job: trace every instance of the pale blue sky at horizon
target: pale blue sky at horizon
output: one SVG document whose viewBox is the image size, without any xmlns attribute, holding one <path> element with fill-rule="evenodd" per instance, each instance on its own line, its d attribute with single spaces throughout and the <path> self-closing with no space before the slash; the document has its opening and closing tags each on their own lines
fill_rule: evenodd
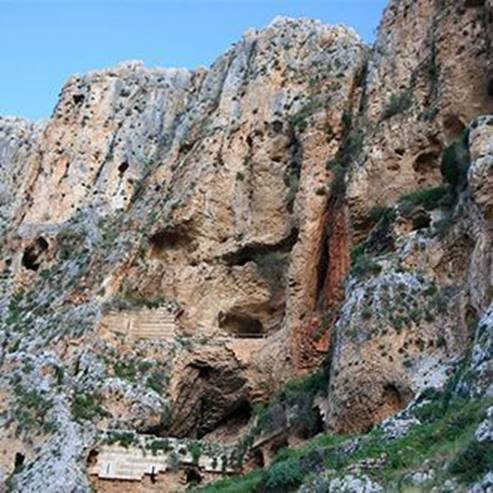
<svg viewBox="0 0 493 493">
<path fill-rule="evenodd" d="M 0 0 L 0 115 L 13 115 L 36 120 L 49 117 L 64 83 L 73 74 L 113 66 L 125 60 L 143 60 L 146 66 L 179 67 L 193 68 L 202 65 L 208 66 L 248 29 L 265 27 L 276 15 L 316 18 L 328 24 L 343 23 L 354 28 L 366 42 L 371 43 L 387 0 Z"/>
</svg>

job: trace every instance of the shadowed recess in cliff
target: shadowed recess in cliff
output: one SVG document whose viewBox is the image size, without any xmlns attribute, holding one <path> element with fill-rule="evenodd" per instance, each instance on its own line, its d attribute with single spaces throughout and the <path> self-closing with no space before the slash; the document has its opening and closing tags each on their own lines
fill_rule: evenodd
<svg viewBox="0 0 493 493">
<path fill-rule="evenodd" d="M 255 243 L 243 246 L 239 250 L 223 255 L 222 258 L 228 266 L 242 266 L 249 262 L 253 262 L 257 264 L 261 263 L 262 259 L 273 253 L 286 254 L 291 251 L 298 238 L 298 228 L 293 228 L 288 236 L 278 243 L 274 244 L 269 244 Z"/>
<path fill-rule="evenodd" d="M 48 249 L 49 245 L 46 239 L 42 237 L 39 237 L 30 244 L 25 250 L 22 257 L 22 265 L 27 269 L 34 271 L 38 271 L 39 268 L 43 259 L 43 255 Z"/>
</svg>

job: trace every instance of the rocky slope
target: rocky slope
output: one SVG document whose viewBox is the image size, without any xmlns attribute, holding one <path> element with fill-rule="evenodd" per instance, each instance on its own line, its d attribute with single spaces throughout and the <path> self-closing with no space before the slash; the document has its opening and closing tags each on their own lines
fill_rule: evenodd
<svg viewBox="0 0 493 493">
<path fill-rule="evenodd" d="M 278 18 L 263 30 L 248 32 L 207 70 L 147 69 L 137 62 L 69 79 L 50 120 L 34 124 L 16 118 L 0 118 L 0 363 L 0 478 L 11 491 L 176 491 L 229 474 L 266 466 L 245 483 L 227 483 L 220 491 L 392 491 L 419 466 L 409 461 L 388 478 L 388 451 L 400 454 L 395 445 L 419 435 L 428 420 L 446 433 L 462 404 L 470 413 L 457 457 L 443 457 L 440 467 L 465 453 L 474 431 L 483 457 L 491 457 L 491 412 L 484 414 L 492 396 L 493 306 L 493 116 L 491 49 L 493 3 L 488 1 L 392 0 L 386 9 L 375 45 L 369 49 L 350 28 L 326 26 L 316 21 Z M 279 447 L 296 446 L 321 432 L 332 434 L 365 433 L 383 421 L 372 433 L 340 445 L 345 460 L 335 462 L 333 443 L 311 446 L 319 455 L 292 480 L 268 466 Z M 431 472 L 425 488 L 487 491 L 489 458 L 473 477 Z M 309 476 L 316 471 L 320 485 Z"/>
</svg>

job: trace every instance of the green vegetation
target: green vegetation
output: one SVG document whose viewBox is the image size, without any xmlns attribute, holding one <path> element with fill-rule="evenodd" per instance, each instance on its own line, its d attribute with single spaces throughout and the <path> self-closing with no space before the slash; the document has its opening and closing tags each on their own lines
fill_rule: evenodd
<svg viewBox="0 0 493 493">
<path fill-rule="evenodd" d="M 493 445 L 490 441 L 478 442 L 473 437 L 462 450 L 457 454 L 451 462 L 448 469 L 453 476 L 456 476 L 461 483 L 470 484 L 484 476 L 489 471 L 493 470 Z"/>
<path fill-rule="evenodd" d="M 389 119 L 396 115 L 404 112 L 408 110 L 412 105 L 412 98 L 409 90 L 406 90 L 398 94 L 393 94 L 384 109 L 382 116 L 382 120 Z"/>
<path fill-rule="evenodd" d="M 351 274 L 356 277 L 361 279 L 368 276 L 374 275 L 378 275 L 382 268 L 378 263 L 369 256 L 364 254 L 357 252 L 358 254 L 354 263 L 351 270 Z M 353 253 L 356 255 L 356 252 Z"/>
<path fill-rule="evenodd" d="M 115 376 L 119 378 L 124 379 L 131 381 L 135 380 L 137 373 L 137 368 L 133 362 L 124 362 L 118 361 L 114 364 L 113 368 Z"/>
<path fill-rule="evenodd" d="M 45 397 L 42 393 L 37 390 L 28 390 L 19 384 L 14 387 L 16 398 L 14 410 L 13 414 L 18 426 L 17 432 L 34 428 L 38 424 L 44 432 L 48 432 L 53 431 L 53 423 L 49 422 L 46 415 L 53 405 L 52 401 Z"/>
<path fill-rule="evenodd" d="M 165 302 L 164 298 L 157 296 L 150 298 L 135 292 L 130 292 L 124 291 L 104 305 L 105 310 L 115 309 L 116 310 L 127 310 L 138 309 L 144 307 L 150 309 L 154 309 L 162 306 Z"/>
<path fill-rule="evenodd" d="M 72 258 L 76 258 L 81 255 L 85 240 L 85 235 L 69 226 L 67 226 L 58 232 L 57 236 L 58 252 L 58 256 L 60 260 L 68 260 Z"/>
<path fill-rule="evenodd" d="M 325 395 L 327 391 L 328 377 L 327 371 L 322 370 L 309 376 L 300 379 L 296 379 L 289 382 L 272 398 L 268 406 L 262 407 L 256 409 L 258 419 L 256 433 L 271 432 L 288 425 L 292 431 L 305 438 L 312 436 L 317 430 L 317 416 L 314 406 L 314 399 L 319 395 Z M 288 424 L 287 415 L 288 408 L 290 416 L 290 421 Z"/>
<path fill-rule="evenodd" d="M 410 193 L 401 197 L 398 202 L 400 211 L 405 214 L 411 212 L 415 207 L 420 206 L 424 207 L 427 210 L 432 210 L 441 206 L 450 206 L 450 187 L 446 186 L 440 186 L 438 187 L 430 188 Z"/>
<path fill-rule="evenodd" d="M 22 306 L 24 298 L 24 294 L 22 291 L 16 293 L 11 297 L 9 305 L 7 314 L 5 320 L 5 324 L 11 328 L 14 328 L 18 331 L 20 331 L 24 325 L 22 317 L 24 310 Z"/>
<path fill-rule="evenodd" d="M 312 97 L 308 101 L 305 105 L 300 108 L 295 114 L 290 117 L 290 122 L 293 127 L 298 128 L 301 132 L 306 128 L 308 124 L 307 119 L 313 114 L 320 108 L 323 106 L 323 101 Z"/>
<path fill-rule="evenodd" d="M 133 432 L 112 432 L 105 440 L 104 442 L 109 445 L 116 444 L 116 443 L 126 448 L 130 447 L 133 444 L 137 442 L 137 438 Z"/>
<path fill-rule="evenodd" d="M 469 142 L 469 131 L 465 130 L 461 136 L 453 143 L 445 149 L 442 155 L 441 168 L 442 174 L 450 185 L 455 189 L 459 189 L 465 186 L 467 182 L 467 173 L 470 165 Z"/>
<path fill-rule="evenodd" d="M 189 446 L 189 451 L 192 456 L 192 460 L 194 464 L 198 464 L 200 457 L 202 454 L 202 447 L 200 443 L 198 442 L 192 442 Z"/>
<path fill-rule="evenodd" d="M 284 449 L 278 454 L 269 468 L 238 477 L 232 477 L 201 489 L 204 493 L 233 493 L 286 492 L 293 491 L 322 470 L 331 470 L 335 475 L 347 473 L 358 462 L 362 471 L 380 483 L 388 491 L 397 491 L 396 487 L 409 472 L 418 469 L 426 462 L 436 470 L 435 484 L 440 484 L 452 477 L 465 484 L 470 484 L 479 479 L 493 467 L 493 447 L 491 443 L 477 443 L 474 438 L 474 431 L 485 416 L 485 410 L 492 402 L 473 400 L 450 399 L 450 394 L 447 389 L 443 392 L 430 392 L 423 396 L 424 403 L 420 409 L 421 424 L 414 427 L 403 437 L 393 440 L 386 439 L 380 429 L 376 428 L 368 434 L 358 437 L 320 435 L 311 440 L 303 449 Z M 382 460 L 381 468 L 365 467 L 363 460 Z"/>
<path fill-rule="evenodd" d="M 146 380 L 146 386 L 154 391 L 159 395 L 163 394 L 164 389 L 165 385 L 168 381 L 169 377 L 164 370 L 158 370 L 151 372 L 148 376 Z"/>
<path fill-rule="evenodd" d="M 73 417 L 75 420 L 80 422 L 86 420 L 91 420 L 98 416 L 104 416 L 106 412 L 99 404 L 99 403 L 94 395 L 85 393 L 79 393 L 74 399 L 72 403 L 71 409 Z"/>
<path fill-rule="evenodd" d="M 156 455 L 158 451 L 159 452 L 167 452 L 171 450 L 173 450 L 172 449 L 169 442 L 170 441 L 165 438 L 163 439 L 159 439 L 153 440 L 150 444 L 148 448 L 150 449 L 153 455 Z"/>
</svg>

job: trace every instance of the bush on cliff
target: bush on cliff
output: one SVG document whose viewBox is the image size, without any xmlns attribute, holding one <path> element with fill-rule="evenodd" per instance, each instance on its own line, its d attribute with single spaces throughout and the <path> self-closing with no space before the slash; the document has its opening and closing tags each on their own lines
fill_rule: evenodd
<svg viewBox="0 0 493 493">
<path fill-rule="evenodd" d="M 460 189 L 464 187 L 467 181 L 467 173 L 470 165 L 469 142 L 469 131 L 465 130 L 459 138 L 445 149 L 442 155 L 441 168 L 441 172 L 449 184 L 456 189 Z"/>
</svg>

